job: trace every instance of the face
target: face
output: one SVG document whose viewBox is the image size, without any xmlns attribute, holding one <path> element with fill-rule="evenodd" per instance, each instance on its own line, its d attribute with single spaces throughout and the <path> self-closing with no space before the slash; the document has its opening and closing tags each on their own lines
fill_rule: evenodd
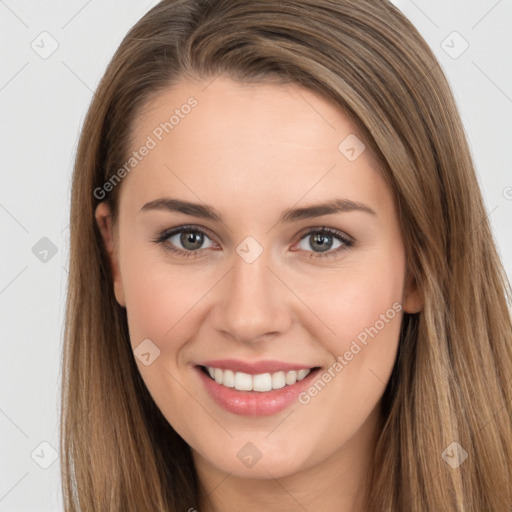
<svg viewBox="0 0 512 512">
<path fill-rule="evenodd" d="M 212 82 L 181 83 L 154 99 L 135 123 L 131 149 L 139 154 L 120 185 L 119 222 L 112 231 L 107 204 L 99 204 L 95 214 L 111 257 L 117 302 L 126 308 L 133 354 L 145 384 L 166 419 L 191 447 L 197 465 L 243 477 L 261 478 L 280 477 L 339 460 L 356 464 L 366 452 L 379 420 L 379 403 L 394 364 L 403 312 L 417 312 L 420 300 L 415 289 L 405 281 L 405 253 L 393 197 L 380 174 L 377 161 L 362 144 L 356 128 L 340 110 L 316 94 L 295 85 L 241 84 L 219 76 Z"/>
</svg>

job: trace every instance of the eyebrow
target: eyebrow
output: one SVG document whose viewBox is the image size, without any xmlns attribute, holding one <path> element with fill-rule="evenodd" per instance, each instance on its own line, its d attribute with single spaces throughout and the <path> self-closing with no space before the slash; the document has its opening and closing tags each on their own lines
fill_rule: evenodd
<svg viewBox="0 0 512 512">
<path fill-rule="evenodd" d="M 361 203 L 346 199 L 334 199 L 327 202 L 306 207 L 298 208 L 292 208 L 284 210 L 281 215 L 278 222 L 283 223 L 290 223 L 296 221 L 332 214 L 343 212 L 360 211 L 377 216 L 376 212 L 371 208 Z M 149 202 L 142 207 L 140 211 L 162 210 L 166 211 L 177 212 L 218 222 L 222 222 L 222 215 L 211 206 L 167 197 L 163 197 Z"/>
</svg>

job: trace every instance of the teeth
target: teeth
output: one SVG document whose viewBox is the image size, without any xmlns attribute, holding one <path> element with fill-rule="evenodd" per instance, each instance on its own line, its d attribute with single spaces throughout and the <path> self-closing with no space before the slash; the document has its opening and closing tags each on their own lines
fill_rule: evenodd
<svg viewBox="0 0 512 512">
<path fill-rule="evenodd" d="M 252 389 L 261 392 L 268 391 L 272 390 L 272 378 L 270 373 L 265 373 L 263 374 L 257 374 L 252 377 Z"/>
<path fill-rule="evenodd" d="M 298 371 L 297 372 L 297 381 L 301 381 L 302 380 L 307 376 L 310 371 L 311 370 L 306 370 L 302 369 Z"/>
<path fill-rule="evenodd" d="M 248 391 L 252 390 L 252 376 L 248 374 L 240 372 L 236 372 L 234 377 L 235 383 L 235 387 L 237 390 L 241 390 Z M 222 373 L 222 370 L 218 370 L 221 371 Z M 223 383 L 222 381 L 221 384 Z"/>
<path fill-rule="evenodd" d="M 231 370 L 223 370 L 218 368 L 206 367 L 207 371 L 211 378 L 219 384 L 242 391 L 251 391 L 264 392 L 282 388 L 288 385 L 292 385 L 302 380 L 310 373 L 311 369 L 305 369 L 289 371 L 280 371 L 273 373 L 265 373 L 253 375 L 242 372 L 234 372 Z"/>
<path fill-rule="evenodd" d="M 224 370 L 223 373 L 223 379 L 221 383 L 225 386 L 227 387 L 231 387 L 231 388 L 235 387 L 235 375 L 233 371 L 231 370 Z"/>
<path fill-rule="evenodd" d="M 272 375 L 272 388 L 275 389 L 279 389 L 285 386 L 286 384 L 285 379 L 285 375 L 284 371 L 279 371 L 273 374 Z"/>
<path fill-rule="evenodd" d="M 297 379 L 297 372 L 295 371 L 289 371 L 286 373 L 285 380 L 286 384 L 288 385 L 292 385 L 296 383 Z"/>
</svg>

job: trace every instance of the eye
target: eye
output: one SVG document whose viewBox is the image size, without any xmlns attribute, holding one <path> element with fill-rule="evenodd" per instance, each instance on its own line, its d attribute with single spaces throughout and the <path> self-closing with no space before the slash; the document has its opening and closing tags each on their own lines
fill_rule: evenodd
<svg viewBox="0 0 512 512">
<path fill-rule="evenodd" d="M 300 249 L 307 251 L 311 248 L 314 254 L 310 254 L 310 258 L 327 257 L 332 257 L 338 254 L 340 251 L 345 250 L 353 245 L 353 240 L 342 232 L 331 228 L 323 227 L 310 230 L 301 239 L 298 245 Z"/>
<path fill-rule="evenodd" d="M 186 257 L 198 257 L 199 250 L 215 247 L 215 243 L 210 238 L 205 231 L 193 226 L 183 226 L 164 231 L 158 238 L 152 241 L 161 244 L 163 244 L 165 249 L 173 253 Z M 211 246 L 203 247 L 206 239 L 210 240 Z"/>
<path fill-rule="evenodd" d="M 205 231 L 195 226 L 188 225 L 174 228 L 164 231 L 153 241 L 164 246 L 165 250 L 180 256 L 198 258 L 203 249 L 215 248 L 218 246 L 211 239 Z M 311 252 L 310 258 L 319 258 L 334 257 L 341 251 L 353 246 L 354 240 L 338 230 L 326 227 L 313 228 L 303 234 L 297 246 L 300 250 Z M 205 247 L 204 244 L 207 239 L 211 243 Z M 312 253 L 309 249 L 313 249 Z"/>
</svg>

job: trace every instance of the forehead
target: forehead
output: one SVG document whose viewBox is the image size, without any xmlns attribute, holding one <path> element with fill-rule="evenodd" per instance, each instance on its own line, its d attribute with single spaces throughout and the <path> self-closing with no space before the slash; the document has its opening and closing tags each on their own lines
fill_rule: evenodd
<svg viewBox="0 0 512 512">
<path fill-rule="evenodd" d="M 316 93 L 294 84 L 281 85 L 270 83 L 243 84 L 218 76 L 213 81 L 181 82 L 159 94 L 140 113 L 133 126 L 132 152 L 146 145 L 151 147 L 126 179 L 127 192 L 135 202 L 150 201 L 166 193 L 195 201 L 199 198 L 222 209 L 219 198 L 229 198 L 240 206 L 261 205 L 263 201 L 294 204 L 305 196 L 311 201 L 348 195 L 355 201 L 380 201 L 385 184 L 377 171 L 378 163 L 363 143 L 356 127 L 343 111 Z"/>
<path fill-rule="evenodd" d="M 224 151 L 228 146 L 225 135 L 237 135 L 236 142 L 251 141 L 243 148 L 247 152 L 252 146 L 257 154 L 262 146 L 268 151 L 286 143 L 297 144 L 307 141 L 309 146 L 316 145 L 324 150 L 330 148 L 336 151 L 339 137 L 357 132 L 356 127 L 342 111 L 317 93 L 294 84 L 258 83 L 240 83 L 225 77 L 220 76 L 205 82 L 194 81 L 180 82 L 156 96 L 144 108 L 135 121 L 133 129 L 135 144 L 149 134 L 153 134 L 158 140 L 172 138 L 178 143 L 181 139 L 190 135 L 188 127 L 192 125 L 198 139 L 204 137 L 223 144 Z"/>
</svg>

